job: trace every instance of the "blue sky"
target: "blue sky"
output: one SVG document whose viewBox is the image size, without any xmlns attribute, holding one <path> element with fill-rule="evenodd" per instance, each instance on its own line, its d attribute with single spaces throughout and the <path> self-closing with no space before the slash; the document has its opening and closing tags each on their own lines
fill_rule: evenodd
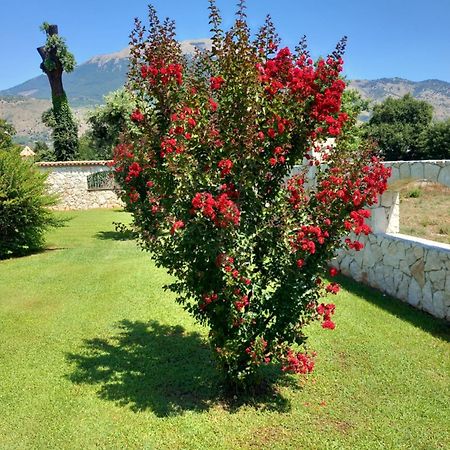
<svg viewBox="0 0 450 450">
<path fill-rule="evenodd" d="M 308 0 L 247 0 L 249 23 L 253 29 L 257 29 L 267 13 L 271 14 L 284 43 L 293 47 L 303 34 L 307 35 L 311 53 L 315 56 L 329 53 L 341 36 L 348 35 L 349 39 L 345 61 L 345 71 L 348 77 L 372 79 L 397 76 L 417 81 L 434 78 L 450 81 L 450 0 L 322 0 L 315 2 Z M 79 0 L 75 1 L 55 0 L 2 0 L 2 11 L 0 33 L 0 89 L 8 88 L 39 74 L 40 58 L 35 49 L 44 42 L 44 36 L 39 30 L 39 26 L 44 20 L 58 24 L 61 33 L 66 39 L 70 50 L 74 53 L 79 64 L 94 55 L 118 51 L 126 46 L 134 17 L 138 16 L 145 20 L 147 2 L 142 0 Z M 168 16 L 176 20 L 179 40 L 209 37 L 207 0 L 152 0 L 162 17 Z M 236 0 L 216 0 L 224 18 L 224 27 L 232 23 Z"/>
</svg>

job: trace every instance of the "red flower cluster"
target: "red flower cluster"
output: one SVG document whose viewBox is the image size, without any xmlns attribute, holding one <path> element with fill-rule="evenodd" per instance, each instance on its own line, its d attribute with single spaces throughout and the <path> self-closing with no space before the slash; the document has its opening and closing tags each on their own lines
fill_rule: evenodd
<svg viewBox="0 0 450 450">
<path fill-rule="evenodd" d="M 110 166 L 114 167 L 114 172 L 119 173 L 124 172 L 124 168 L 128 166 L 130 160 L 133 160 L 134 156 L 133 150 L 133 146 L 131 144 L 121 143 L 115 147 L 113 155 L 113 160 Z"/>
<path fill-rule="evenodd" d="M 131 120 L 135 122 L 143 122 L 145 118 L 141 111 L 138 109 L 137 109 L 133 111 L 130 116 Z"/>
<path fill-rule="evenodd" d="M 128 174 L 125 179 L 126 182 L 130 182 L 133 178 L 137 178 L 142 171 L 142 169 L 138 162 L 134 162 L 129 166 L 128 170 Z"/>
<path fill-rule="evenodd" d="M 354 249 L 355 251 L 359 251 L 364 248 L 364 244 L 359 241 L 355 240 L 353 242 L 350 238 L 346 238 L 344 242 L 345 242 L 349 249 Z"/>
<path fill-rule="evenodd" d="M 323 231 L 319 226 L 308 225 L 310 226 L 301 226 L 300 230 L 296 234 L 295 239 L 291 241 L 291 245 L 294 251 L 302 250 L 313 255 L 316 251 L 316 243 L 322 245 L 329 236 L 328 231 Z"/>
<path fill-rule="evenodd" d="M 180 85 L 182 84 L 182 76 L 183 68 L 181 64 L 170 64 L 165 66 L 163 62 L 158 63 L 149 65 L 143 65 L 141 68 L 141 74 L 142 78 L 147 80 L 150 84 L 155 85 L 160 81 L 163 85 L 167 85 L 171 80 L 171 79 L 175 79 L 177 84 Z"/>
<path fill-rule="evenodd" d="M 337 283 L 334 282 L 329 284 L 326 287 L 326 291 L 333 294 L 337 294 L 338 293 L 340 289 L 340 285 Z"/>
<path fill-rule="evenodd" d="M 357 235 L 362 234 L 368 235 L 371 231 L 371 228 L 365 223 L 365 219 L 370 217 L 371 213 L 369 210 L 359 209 L 360 210 L 350 211 L 350 220 L 344 221 L 344 225 L 347 230 L 352 231 Z"/>
<path fill-rule="evenodd" d="M 319 134 L 339 135 L 343 125 L 348 119 L 347 113 L 340 113 L 342 94 L 345 88 L 345 83 L 337 77 L 342 70 L 343 59 L 330 57 L 325 60 L 319 60 L 315 68 L 312 60 L 302 55 L 295 61 L 288 48 L 282 48 L 273 59 L 269 59 L 263 64 L 257 64 L 260 82 L 265 85 L 265 90 L 271 97 L 280 92 L 287 92 L 300 103 L 312 98 L 313 105 L 310 117 L 321 124 L 312 134 L 313 139 L 317 138 Z"/>
<path fill-rule="evenodd" d="M 237 206 L 229 197 L 227 193 L 220 194 L 216 197 L 214 197 L 209 193 L 197 193 L 192 200 L 192 205 L 195 210 L 201 210 L 202 214 L 212 220 L 217 227 L 221 228 L 225 228 L 230 225 L 238 226 L 240 218 L 240 212 Z"/>
<path fill-rule="evenodd" d="M 204 294 L 202 297 L 202 301 L 199 305 L 200 310 L 203 311 L 204 311 L 207 306 L 211 303 L 216 301 L 218 299 L 218 295 L 214 292 L 210 294 Z"/>
<path fill-rule="evenodd" d="M 330 329 L 334 329 L 335 327 L 335 323 L 331 321 L 331 317 L 335 312 L 335 305 L 333 304 L 327 304 L 321 303 L 317 308 L 316 310 L 319 315 L 323 317 L 322 327 L 325 328 Z"/>
<path fill-rule="evenodd" d="M 222 77 L 218 76 L 216 77 L 211 77 L 210 80 L 210 85 L 212 90 L 216 90 L 220 89 L 225 81 Z"/>
<path fill-rule="evenodd" d="M 175 221 L 170 230 L 170 234 L 173 235 L 174 235 L 177 230 L 183 228 L 184 228 L 185 225 L 183 221 L 179 220 L 177 221 Z"/>
<path fill-rule="evenodd" d="M 291 177 L 288 181 L 287 189 L 290 195 L 289 196 L 288 201 L 294 209 L 298 209 L 308 200 L 305 196 L 304 183 L 304 178 L 300 174 L 295 176 Z"/>
<path fill-rule="evenodd" d="M 221 160 L 218 164 L 219 169 L 221 169 L 221 177 L 224 177 L 230 174 L 233 166 L 233 162 L 232 161 L 228 159 L 223 159 L 225 160 Z"/>
<path fill-rule="evenodd" d="M 306 353 L 299 352 L 295 353 L 292 349 L 288 349 L 283 361 L 282 368 L 282 372 L 289 372 L 299 374 L 305 374 L 310 373 L 313 371 L 315 363 L 313 357 L 314 355 L 310 356 Z"/>
</svg>

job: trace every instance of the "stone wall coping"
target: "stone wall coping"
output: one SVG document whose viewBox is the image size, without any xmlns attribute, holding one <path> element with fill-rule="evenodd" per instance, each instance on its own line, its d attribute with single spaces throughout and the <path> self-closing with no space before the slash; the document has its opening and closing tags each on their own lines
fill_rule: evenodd
<svg viewBox="0 0 450 450">
<path fill-rule="evenodd" d="M 89 166 L 106 166 L 113 161 L 109 160 L 99 160 L 97 161 L 66 161 L 44 162 L 40 162 L 34 163 L 40 167 L 56 167 Z"/>
<path fill-rule="evenodd" d="M 419 245 L 426 248 L 450 254 L 450 244 L 447 244 L 429 240 L 426 239 L 399 233 L 373 233 L 377 236 L 384 237 L 391 240 L 397 241 L 401 241 L 413 244 Z"/>
</svg>

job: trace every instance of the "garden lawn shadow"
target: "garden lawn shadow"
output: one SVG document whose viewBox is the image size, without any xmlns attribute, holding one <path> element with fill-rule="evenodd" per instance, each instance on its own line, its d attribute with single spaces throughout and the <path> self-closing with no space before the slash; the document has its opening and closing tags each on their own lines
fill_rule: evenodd
<svg viewBox="0 0 450 450">
<path fill-rule="evenodd" d="M 428 333 L 446 342 L 450 342 L 450 323 L 444 320 L 438 319 L 423 311 L 421 311 L 402 301 L 381 292 L 369 286 L 354 281 L 347 277 L 340 275 L 339 282 L 346 290 L 386 311 L 402 320 L 406 321 Z"/>
<path fill-rule="evenodd" d="M 101 240 L 113 240 L 122 241 L 133 240 L 137 238 L 136 233 L 131 230 L 126 230 L 124 231 L 101 231 L 95 234 L 94 237 Z"/>
<path fill-rule="evenodd" d="M 185 410 L 205 411 L 215 404 L 220 404 L 231 412 L 235 412 L 244 404 L 267 410 L 273 410 L 285 412 L 290 409 L 290 403 L 273 388 L 260 395 L 240 397 L 236 399 L 223 398 L 223 393 L 220 374 L 211 360 L 209 347 L 198 333 L 187 332 L 180 326 L 163 325 L 155 321 L 146 322 L 123 320 L 118 323 L 120 333 L 108 339 L 97 338 L 85 341 L 81 354 L 68 354 L 67 359 L 73 367 L 73 372 L 67 376 L 70 381 L 79 384 L 99 385 L 98 396 L 103 399 L 113 401 L 122 406 L 128 405 L 133 411 L 151 410 L 160 417 L 182 414 Z"/>
</svg>

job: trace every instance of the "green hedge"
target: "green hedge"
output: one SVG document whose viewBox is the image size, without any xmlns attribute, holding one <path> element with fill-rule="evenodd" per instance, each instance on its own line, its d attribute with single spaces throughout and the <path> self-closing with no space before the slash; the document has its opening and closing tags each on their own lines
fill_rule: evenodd
<svg viewBox="0 0 450 450">
<path fill-rule="evenodd" d="M 22 160 L 17 149 L 11 148 L 7 150 L 0 150 L 0 260 L 13 256 L 20 256 L 41 249 L 44 243 L 44 233 L 50 227 L 59 226 L 63 223 L 48 208 L 56 203 L 56 197 L 46 193 L 46 175 L 38 172 L 30 162 Z"/>
</svg>

